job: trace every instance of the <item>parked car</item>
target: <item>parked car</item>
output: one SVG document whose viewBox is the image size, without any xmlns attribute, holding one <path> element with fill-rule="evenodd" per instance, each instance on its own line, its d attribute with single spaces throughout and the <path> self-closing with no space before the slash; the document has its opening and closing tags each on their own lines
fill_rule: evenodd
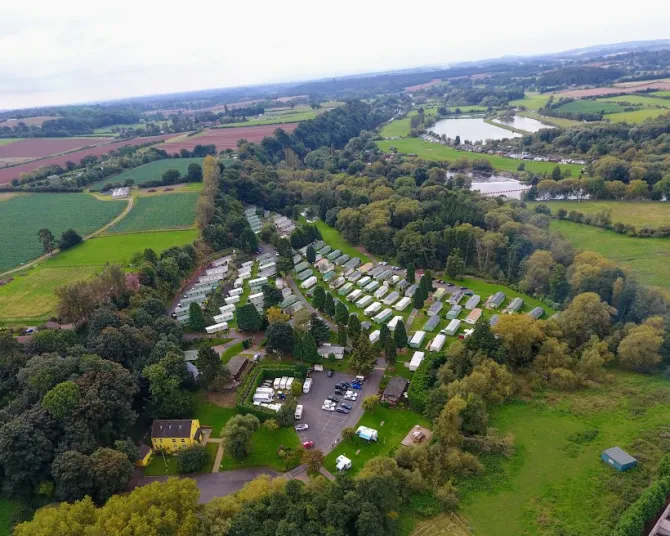
<svg viewBox="0 0 670 536">
<path fill-rule="evenodd" d="M 447 286 L 452 287 L 454 286 L 454 283 L 449 282 L 445 284 L 447 284 Z"/>
<path fill-rule="evenodd" d="M 334 375 L 334 371 L 331 369 L 329 369 L 327 373 L 327 375 L 329 378 L 333 376 Z"/>
<path fill-rule="evenodd" d="M 351 388 L 358 390 L 361 390 L 362 388 L 362 384 L 358 383 L 359 382 L 354 382 L 351 386 Z"/>
<path fill-rule="evenodd" d="M 322 408 L 322 410 L 326 411 L 330 411 L 331 412 L 335 411 L 335 406 L 329 405 L 323 405 Z"/>
<path fill-rule="evenodd" d="M 286 398 L 286 394 L 280 392 L 278 395 L 277 395 L 280 400 L 285 400 Z"/>
<path fill-rule="evenodd" d="M 349 404 L 345 403 L 341 403 L 341 407 L 345 408 L 349 410 L 352 410 L 353 408 L 353 406 Z"/>
<path fill-rule="evenodd" d="M 344 395 L 345 400 L 356 401 L 358 396 L 358 393 L 357 393 L 350 391 Z"/>
<path fill-rule="evenodd" d="M 314 447 L 314 441 L 309 440 L 311 441 L 306 441 L 302 443 L 303 448 L 308 449 L 310 449 Z"/>
<path fill-rule="evenodd" d="M 340 401 L 340 399 L 338 397 L 334 396 L 329 396 L 328 399 L 329 400 L 334 403 L 339 403 Z"/>
<path fill-rule="evenodd" d="M 460 288 L 459 286 L 460 290 L 464 290 L 468 287 L 464 286 L 460 286 Z"/>
<path fill-rule="evenodd" d="M 260 353 L 256 353 L 254 356 L 253 361 L 256 362 L 260 361 L 261 357 L 261 355 Z"/>
<path fill-rule="evenodd" d="M 308 430 L 309 427 L 308 424 L 299 424 L 295 426 L 295 430 L 298 431 L 303 431 Z"/>
<path fill-rule="evenodd" d="M 342 407 L 340 407 L 336 409 L 337 412 L 343 414 L 349 414 L 350 410 L 347 409 Z"/>
</svg>

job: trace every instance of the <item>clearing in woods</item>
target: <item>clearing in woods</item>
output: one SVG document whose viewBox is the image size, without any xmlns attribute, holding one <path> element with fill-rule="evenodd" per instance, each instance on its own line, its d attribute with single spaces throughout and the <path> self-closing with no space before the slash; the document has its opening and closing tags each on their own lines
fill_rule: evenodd
<svg viewBox="0 0 670 536">
<path fill-rule="evenodd" d="M 77 193 L 44 193 L 17 196 L 2 202 L 0 217 L 0 272 L 16 267 L 43 254 L 43 250 L 37 232 L 43 228 L 49 229 L 58 241 L 62 232 L 71 228 L 83 236 L 98 229 L 119 215 L 127 207 L 127 201 L 115 200 L 100 200 L 89 194 Z"/>
<path fill-rule="evenodd" d="M 176 229 L 193 227 L 195 220 L 195 208 L 199 193 L 176 193 L 167 195 L 154 195 L 137 198 L 133 207 L 129 214 L 113 226 L 107 230 L 106 234 L 127 233 L 132 233 L 155 230 Z"/>
<path fill-rule="evenodd" d="M 670 226 L 670 203 L 649 201 L 611 201 L 607 200 L 589 201 L 553 200 L 540 202 L 526 202 L 531 209 L 542 203 L 549 208 L 554 216 L 561 208 L 569 212 L 573 210 L 587 214 L 596 214 L 606 210 L 610 210 L 613 224 L 619 222 L 633 225 L 638 228 L 645 227 L 658 228 L 664 226 Z"/>
<path fill-rule="evenodd" d="M 164 172 L 170 169 L 177 169 L 183 177 L 187 173 L 188 167 L 191 163 L 196 163 L 202 165 L 203 158 L 170 158 L 151 162 L 138 167 L 126 170 L 118 175 L 107 178 L 95 184 L 91 185 L 91 190 L 103 190 L 105 185 L 116 183 L 118 182 L 122 183 L 131 178 L 134 182 L 134 186 L 140 186 L 151 181 L 160 180 Z"/>
</svg>

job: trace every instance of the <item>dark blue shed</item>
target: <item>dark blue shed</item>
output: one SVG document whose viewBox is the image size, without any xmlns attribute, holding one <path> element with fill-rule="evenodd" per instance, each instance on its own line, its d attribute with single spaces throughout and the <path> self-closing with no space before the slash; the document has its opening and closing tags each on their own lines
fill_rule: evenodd
<svg viewBox="0 0 670 536">
<path fill-rule="evenodd" d="M 634 467 L 638 464 L 638 461 L 619 447 L 613 447 L 604 451 L 601 455 L 601 459 L 612 466 L 619 471 L 623 472 Z"/>
</svg>

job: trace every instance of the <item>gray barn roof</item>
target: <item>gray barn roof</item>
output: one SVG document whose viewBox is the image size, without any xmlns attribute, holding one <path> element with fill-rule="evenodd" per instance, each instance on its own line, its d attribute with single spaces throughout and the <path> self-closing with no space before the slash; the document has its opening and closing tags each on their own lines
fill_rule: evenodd
<svg viewBox="0 0 670 536">
<path fill-rule="evenodd" d="M 637 460 L 632 456 L 619 447 L 615 446 L 604 451 L 604 453 L 608 456 L 613 460 L 622 465 L 628 465 L 626 464 L 637 462 Z"/>
<path fill-rule="evenodd" d="M 399 376 L 395 376 L 390 380 L 385 389 L 383 393 L 383 397 L 392 397 L 398 399 L 402 396 L 409 383 L 407 379 Z"/>
</svg>

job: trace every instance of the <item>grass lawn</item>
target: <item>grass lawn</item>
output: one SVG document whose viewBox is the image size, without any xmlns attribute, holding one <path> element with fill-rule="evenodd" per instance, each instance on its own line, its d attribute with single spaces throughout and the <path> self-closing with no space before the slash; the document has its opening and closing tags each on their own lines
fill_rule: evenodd
<svg viewBox="0 0 670 536">
<path fill-rule="evenodd" d="M 381 128 L 380 133 L 381 136 L 386 138 L 393 137 L 401 137 L 408 136 L 410 131 L 410 117 L 406 117 L 401 119 L 396 119 L 386 124 Z"/>
<path fill-rule="evenodd" d="M 577 248 L 597 252 L 623 266 L 629 267 L 642 284 L 652 285 L 670 291 L 670 281 L 667 276 L 667 268 L 670 257 L 670 251 L 668 239 L 658 238 L 637 238 L 618 234 L 612 231 L 568 221 L 552 220 L 551 225 L 551 230 L 559 232 Z"/>
<path fill-rule="evenodd" d="M 537 110 L 545 106 L 547 102 L 552 95 L 550 94 L 543 94 L 530 92 L 525 94 L 524 98 L 510 101 L 510 106 L 524 106 L 528 109 L 533 110 Z"/>
<path fill-rule="evenodd" d="M 203 469 L 202 473 L 211 473 L 213 469 L 216 456 L 219 447 L 219 443 L 206 443 L 205 446 L 208 452 L 209 456 L 209 460 L 207 466 Z"/>
<path fill-rule="evenodd" d="M 177 458 L 174 456 L 162 455 L 158 453 L 155 453 L 150 463 L 144 470 L 144 476 L 153 476 L 172 475 L 177 474 Z"/>
<path fill-rule="evenodd" d="M 102 201 L 89 194 L 77 193 L 44 193 L 17 196 L 3 202 L 0 216 L 0 272 L 16 267 L 43 254 L 43 250 L 37 232 L 42 228 L 50 229 L 57 241 L 63 231 L 72 228 L 81 235 L 86 235 L 98 229 L 119 215 L 127 206 L 127 201 Z"/>
<path fill-rule="evenodd" d="M 638 123 L 650 118 L 654 118 L 662 114 L 670 113 L 668 109 L 660 108 L 643 108 L 643 109 L 632 111 L 609 114 L 605 117 L 611 121 L 619 122 Z"/>
<path fill-rule="evenodd" d="M 409 409 L 398 409 L 384 408 L 380 406 L 373 413 L 365 412 L 354 428 L 365 426 L 378 430 L 379 438 L 378 442 L 368 442 L 355 436 L 349 441 L 342 442 L 325 457 L 324 465 L 331 473 L 336 474 L 336 457 L 343 454 L 352 460 L 352 469 L 346 472 L 352 475 L 357 473 L 369 459 L 378 456 L 384 456 L 389 455 L 399 447 L 401 441 L 414 425 L 418 424 L 428 427 L 429 423 L 425 417 Z M 356 453 L 360 448 L 360 454 Z"/>
<path fill-rule="evenodd" d="M 399 535 L 406 536 L 472 536 L 465 523 L 455 513 L 443 513 L 431 518 L 420 518 L 416 513 L 411 511 L 411 504 L 401 510 L 399 522 Z"/>
<path fill-rule="evenodd" d="M 554 314 L 555 310 L 536 299 L 516 291 L 503 285 L 495 283 L 491 283 L 475 278 L 466 277 L 455 283 L 460 286 L 466 286 L 481 297 L 480 308 L 488 297 L 494 293 L 502 290 L 507 296 L 501 307 L 499 307 L 498 311 L 502 310 L 514 297 L 521 297 L 524 301 L 524 305 L 519 312 L 527 312 L 538 306 L 544 308 L 546 312 L 545 318 Z M 489 309 L 483 309 L 485 318 Z M 442 311 L 448 311 L 448 303 Z M 461 304 L 464 304 L 466 300 L 462 299 Z"/>
<path fill-rule="evenodd" d="M 658 377 L 616 372 L 608 385 L 572 392 L 544 392 L 528 402 L 516 402 L 492 409 L 490 424 L 504 433 L 512 433 L 515 439 L 516 452 L 510 460 L 491 455 L 481 458 L 487 470 L 483 475 L 469 478 L 457 483 L 462 500 L 461 512 L 474 529 L 475 534 L 503 536 L 607 535 L 625 507 L 648 482 L 647 471 L 653 472 L 660 457 L 670 446 L 668 435 L 670 412 L 670 383 Z M 618 473 L 599 459 L 601 451 L 616 444 L 640 460 L 640 467 L 624 473 Z M 595 440 L 581 441 L 575 433 L 597 430 Z M 500 512 L 506 512 L 502 524 Z"/>
<path fill-rule="evenodd" d="M 127 216 L 106 231 L 106 234 L 142 232 L 147 231 L 186 228 L 193 227 L 195 220 L 195 208 L 199 193 L 184 193 L 178 194 L 155 195 L 137 198 L 133 207 Z"/>
<path fill-rule="evenodd" d="M 585 201 L 553 200 L 540 202 L 528 202 L 527 204 L 531 209 L 538 204 L 544 204 L 550 208 L 554 215 L 562 208 L 568 211 L 575 210 L 587 214 L 596 214 L 604 210 L 611 210 L 613 223 L 619 222 L 634 225 L 639 228 L 645 226 L 655 228 L 670 225 L 670 203 L 649 201 Z"/>
<path fill-rule="evenodd" d="M 252 467 L 267 466 L 282 472 L 288 470 L 287 464 L 286 460 L 279 457 L 277 453 L 280 445 L 295 450 L 299 445 L 299 439 L 297 434 L 293 428 L 281 428 L 273 433 L 262 426 L 252 435 L 251 446 L 251 452 L 249 456 L 242 460 L 237 460 L 224 450 L 223 456 L 220 467 L 221 471 L 233 470 L 248 467 Z"/>
<path fill-rule="evenodd" d="M 18 505 L 18 502 L 5 498 L 0 498 L 0 536 L 11 536 L 11 529 L 12 517 Z"/>
<path fill-rule="evenodd" d="M 459 158 L 480 159 L 487 159 L 495 169 L 502 171 L 516 172 L 520 162 L 517 160 L 500 156 L 460 151 L 444 145 L 428 142 L 415 138 L 407 138 L 396 140 L 384 140 L 376 142 L 380 149 L 388 152 L 390 147 L 396 147 L 400 153 L 412 153 L 425 160 L 443 160 L 454 161 Z M 574 177 L 578 177 L 583 166 L 576 165 L 526 161 L 526 169 L 538 173 L 550 173 L 557 164 L 562 169 L 569 169 Z"/>
<path fill-rule="evenodd" d="M 243 352 L 244 348 L 243 343 L 240 342 L 229 347 L 225 349 L 221 356 L 222 362 L 227 365 L 231 358 Z"/>
<path fill-rule="evenodd" d="M 237 413 L 234 407 L 229 408 L 219 406 L 207 400 L 205 393 L 200 390 L 195 397 L 193 407 L 193 418 L 198 419 L 202 426 L 213 426 L 211 438 L 219 438 L 221 430 L 227 421 Z"/>
<path fill-rule="evenodd" d="M 102 190 L 104 185 L 119 182 L 123 183 L 128 179 L 133 179 L 135 187 L 150 181 L 161 179 L 164 172 L 170 169 L 177 169 L 182 175 L 186 174 L 188 167 L 191 163 L 195 163 L 202 164 L 204 158 L 170 158 L 151 162 L 138 167 L 126 170 L 118 175 L 107 178 L 97 183 L 92 184 L 90 190 Z"/>
<path fill-rule="evenodd" d="M 346 241 L 338 230 L 330 226 L 319 218 L 315 224 L 319 230 L 324 241 L 335 250 L 339 249 L 343 254 L 347 254 L 351 257 L 358 257 L 363 264 L 373 261 L 367 255 Z"/>
</svg>

